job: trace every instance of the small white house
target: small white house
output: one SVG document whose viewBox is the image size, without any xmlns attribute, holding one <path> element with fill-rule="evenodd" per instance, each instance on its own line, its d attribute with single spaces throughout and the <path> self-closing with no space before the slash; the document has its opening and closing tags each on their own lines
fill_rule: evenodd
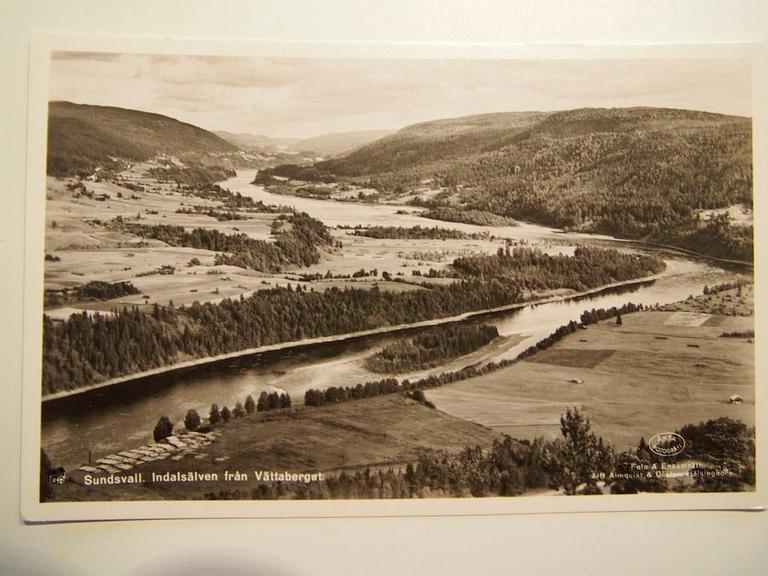
<svg viewBox="0 0 768 576">
<path fill-rule="evenodd" d="M 743 403 L 743 399 L 740 395 L 736 394 L 734 394 L 729 397 L 729 403 L 734 404 L 741 404 Z"/>
</svg>

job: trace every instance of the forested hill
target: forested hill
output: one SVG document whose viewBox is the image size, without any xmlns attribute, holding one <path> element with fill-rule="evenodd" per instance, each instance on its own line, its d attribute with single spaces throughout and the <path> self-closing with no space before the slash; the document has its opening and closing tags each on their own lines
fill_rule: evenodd
<svg viewBox="0 0 768 576">
<path fill-rule="evenodd" d="M 677 136 L 683 143 L 693 147 L 700 138 L 710 132 L 726 133 L 734 130 L 742 135 L 751 136 L 751 119 L 696 111 L 656 108 L 620 108 L 608 109 L 586 108 L 557 112 L 517 112 L 486 114 L 432 121 L 411 125 L 389 136 L 371 143 L 341 158 L 318 163 L 314 166 L 321 172 L 343 176 L 382 176 L 384 185 L 391 182 L 386 173 L 395 181 L 398 173 L 406 179 L 410 172 L 414 177 L 440 175 L 459 177 L 472 175 L 448 170 L 443 162 L 457 160 L 480 166 L 502 154 L 504 159 L 520 161 L 506 166 L 523 178 L 532 168 L 556 168 L 558 173 L 581 172 L 592 167 L 588 160 L 610 159 L 617 152 L 624 152 L 624 161 L 637 160 L 632 144 L 659 136 Z M 541 148 L 559 144 L 571 144 L 563 153 L 549 160 L 550 167 L 536 160 Z M 495 163 L 484 167 L 500 173 L 504 167 Z M 611 146 L 605 146 L 609 134 L 614 136 Z M 577 143 L 582 149 L 573 150 Z"/>
<path fill-rule="evenodd" d="M 747 260 L 752 258 L 752 227 L 730 227 L 727 222 L 702 223 L 696 210 L 722 208 L 740 202 L 752 205 L 752 150 L 751 119 L 703 112 L 656 108 L 621 108 L 617 109 L 582 109 L 550 113 L 514 113 L 477 116 L 417 124 L 341 158 L 316 164 L 313 169 L 322 177 L 340 176 L 361 179 L 384 192 L 409 191 L 430 178 L 447 191 L 431 203 L 458 206 L 563 228 L 671 243 L 711 255 Z"/>
<path fill-rule="evenodd" d="M 508 113 L 486 114 L 439 120 L 411 125 L 383 138 L 364 146 L 341 158 L 318 163 L 316 167 L 321 171 L 344 176 L 360 176 L 402 171 L 428 165 L 433 162 L 465 157 L 508 145 L 515 141 L 517 136 L 546 118 L 547 114 L 539 112 Z"/>
<path fill-rule="evenodd" d="M 137 161 L 146 160 L 162 153 L 176 156 L 187 153 L 203 154 L 237 152 L 238 148 L 212 133 L 198 127 L 162 115 L 115 107 L 97 106 L 58 101 L 49 103 L 48 136 L 48 173 L 54 175 L 67 175 L 89 170 L 114 158 L 118 158 Z"/>
</svg>

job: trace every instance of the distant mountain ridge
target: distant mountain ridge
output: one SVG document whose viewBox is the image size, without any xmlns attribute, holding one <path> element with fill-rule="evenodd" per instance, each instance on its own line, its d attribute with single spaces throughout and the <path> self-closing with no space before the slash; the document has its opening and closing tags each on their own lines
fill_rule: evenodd
<svg viewBox="0 0 768 576">
<path fill-rule="evenodd" d="M 212 132 L 224 140 L 240 148 L 248 150 L 253 150 L 289 148 L 294 144 L 300 141 L 300 138 L 290 138 L 272 137 L 262 134 L 240 133 L 234 133 L 221 130 L 217 130 Z"/>
<path fill-rule="evenodd" d="M 331 157 L 351 152 L 355 149 L 390 135 L 396 131 L 393 129 L 385 129 L 381 130 L 364 130 L 345 132 L 329 133 L 301 140 L 291 145 L 294 150 L 301 151 L 312 152 L 323 157 Z"/>
<path fill-rule="evenodd" d="M 158 114 L 116 107 L 79 104 L 61 101 L 49 102 L 48 133 L 48 173 L 56 175 L 67 175 L 82 171 L 87 171 L 114 158 L 120 158 L 137 161 L 147 160 L 159 154 L 178 155 L 186 153 L 204 154 L 237 152 L 239 148 L 207 130 Z"/>
<path fill-rule="evenodd" d="M 752 130 L 750 118 L 698 111 L 644 107 L 627 108 L 586 108 L 554 112 L 503 113 L 463 117 L 415 124 L 336 159 L 320 162 L 295 174 L 326 181 L 336 178 L 351 179 L 388 195 L 416 191 L 425 181 L 441 188 L 443 192 L 423 202 L 429 207 L 448 206 L 453 209 L 478 210 L 566 229 L 665 242 L 718 257 L 749 261 L 752 257 L 752 228 L 733 229 L 726 221 L 704 224 L 697 215 L 700 210 L 722 208 L 739 203 L 752 204 Z M 277 167 L 275 173 L 291 171 Z"/>
<path fill-rule="evenodd" d="M 316 164 L 319 170 L 347 176 L 355 176 L 394 171 L 439 160 L 444 161 L 477 153 L 509 144 L 520 134 L 545 118 L 548 113 L 540 112 L 512 112 L 475 115 L 458 118 L 437 120 L 410 125 L 386 137 L 361 147 L 340 158 Z"/>
<path fill-rule="evenodd" d="M 387 137 L 364 146 L 340 158 L 316 164 L 318 170 L 346 176 L 370 175 L 407 170 L 433 162 L 496 151 L 536 137 L 568 137 L 593 133 L 629 133 L 686 128 L 693 129 L 748 120 L 744 118 L 706 112 L 660 108 L 637 107 L 633 108 L 586 108 L 553 112 L 506 112 L 475 115 L 430 121 L 407 126 Z"/>
<path fill-rule="evenodd" d="M 233 133 L 225 131 L 215 131 L 215 133 L 225 140 L 241 148 L 253 150 L 278 150 L 315 155 L 320 157 L 329 158 L 343 154 L 393 133 L 394 129 L 387 130 L 362 130 L 345 132 L 327 133 L 308 138 L 283 138 L 245 133 Z"/>
</svg>

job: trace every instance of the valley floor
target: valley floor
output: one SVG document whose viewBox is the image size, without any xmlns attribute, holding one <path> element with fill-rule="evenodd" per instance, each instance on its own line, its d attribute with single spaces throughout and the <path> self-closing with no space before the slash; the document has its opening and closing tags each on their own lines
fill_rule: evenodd
<svg viewBox="0 0 768 576">
<path fill-rule="evenodd" d="M 752 287 L 745 287 L 696 298 L 662 309 L 623 315 L 621 325 L 612 318 L 571 334 L 557 344 L 503 370 L 426 391 L 426 397 L 438 407 L 434 410 L 399 393 L 333 405 L 253 414 L 217 427 L 218 440 L 207 446 L 180 451 L 178 457 L 145 463 L 122 475 L 142 472 L 143 483 L 94 487 L 71 481 L 56 489 L 56 500 L 117 500 L 200 499 L 220 491 L 242 490 L 246 494 L 264 481 L 257 476 L 257 471 L 327 474 L 353 473 L 366 468 L 401 471 L 420 454 L 441 450 L 455 453 L 468 446 L 486 448 L 503 434 L 519 439 L 559 436 L 559 418 L 567 408 L 579 407 L 592 420 L 593 430 L 619 450 L 635 447 L 641 438 L 724 416 L 755 425 L 754 344 L 748 332 L 754 328 L 752 316 L 717 314 L 729 302 L 742 314 L 751 312 Z M 168 472 L 219 474 L 215 481 L 178 482 L 148 481 L 154 475 Z M 243 473 L 248 480 L 224 480 L 225 473 Z M 742 337 L 722 337 L 724 333 L 747 334 Z M 738 395 L 742 402 L 728 402 L 731 395 Z"/>
<path fill-rule="evenodd" d="M 754 345 L 752 339 L 721 337 L 723 333 L 754 330 L 754 319 L 750 316 L 723 315 L 734 310 L 748 314 L 751 306 L 751 288 L 744 288 L 746 302 L 737 307 L 736 289 L 708 298 L 704 296 L 667 307 L 662 311 L 646 311 L 622 316 L 622 325 L 616 325 L 613 319 L 604 321 L 569 336 L 549 349 L 508 368 L 429 391 L 428 397 L 440 409 L 455 416 L 478 423 L 516 438 L 555 437 L 560 434 L 559 418 L 567 407 L 579 406 L 588 414 L 597 433 L 620 449 L 636 446 L 641 436 L 647 439 L 659 432 L 672 431 L 681 426 L 723 416 L 736 418 L 751 426 L 755 421 Z M 728 399 L 735 394 L 741 396 L 743 403 L 731 404 Z"/>
</svg>

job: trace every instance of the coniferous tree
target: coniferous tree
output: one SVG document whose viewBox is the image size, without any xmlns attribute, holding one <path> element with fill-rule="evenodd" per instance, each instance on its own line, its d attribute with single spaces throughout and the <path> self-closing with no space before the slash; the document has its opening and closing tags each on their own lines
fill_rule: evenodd
<svg viewBox="0 0 768 576">
<path fill-rule="evenodd" d="M 268 410 L 269 395 L 266 391 L 262 391 L 259 396 L 257 404 L 257 411 L 261 412 L 267 410 Z"/>
<path fill-rule="evenodd" d="M 222 410 L 221 413 L 221 417 L 223 422 L 226 423 L 230 421 L 232 417 L 232 414 L 229 408 L 225 406 Z"/>
<path fill-rule="evenodd" d="M 213 403 L 210 410 L 209 415 L 209 421 L 212 427 L 218 424 L 221 420 L 221 414 L 217 404 Z"/>
<path fill-rule="evenodd" d="M 189 409 L 185 417 L 184 423 L 187 430 L 196 431 L 200 427 L 201 421 L 200 417 L 198 413 L 195 409 Z"/>
<path fill-rule="evenodd" d="M 172 435 L 173 431 L 173 425 L 168 417 L 162 416 L 158 421 L 153 431 L 153 437 L 156 442 L 158 442 Z"/>
<path fill-rule="evenodd" d="M 578 408 L 567 410 L 560 420 L 562 437 L 552 443 L 546 456 L 546 465 L 554 484 L 570 496 L 579 493 L 594 493 L 598 491 L 597 481 L 607 477 L 612 468 L 613 452 L 611 448 L 604 445 L 603 440 L 591 431 L 591 423 Z"/>
</svg>

